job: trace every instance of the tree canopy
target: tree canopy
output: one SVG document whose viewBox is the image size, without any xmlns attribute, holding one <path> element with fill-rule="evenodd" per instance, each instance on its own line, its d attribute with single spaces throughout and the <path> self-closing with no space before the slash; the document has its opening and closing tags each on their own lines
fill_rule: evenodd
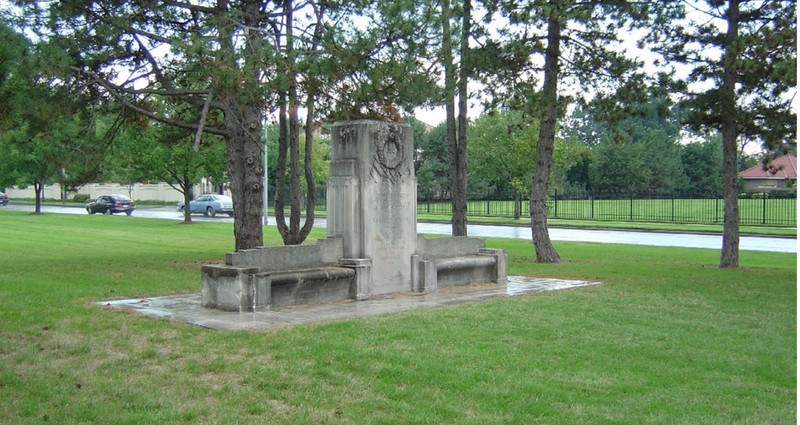
<svg viewBox="0 0 800 425">
<path fill-rule="evenodd" d="M 234 198 L 236 250 L 254 248 L 262 243 L 264 148 L 268 146 L 278 228 L 286 244 L 302 243 L 312 228 L 317 185 L 324 183 L 326 145 L 316 136 L 331 120 L 370 118 L 396 120 L 418 107 L 446 107 L 448 121 L 429 132 L 416 123 L 415 167 L 420 181 L 420 197 L 454 199 L 454 234 L 464 232 L 467 184 L 528 192 L 531 208 L 531 233 L 539 262 L 561 260 L 548 238 L 546 200 L 553 190 L 653 190 L 659 192 L 724 189 L 726 200 L 726 241 L 721 266 L 737 265 L 736 171 L 744 156 L 736 150 L 750 140 L 762 144 L 768 157 L 796 150 L 796 116 L 791 106 L 796 92 L 796 3 L 784 0 L 710 0 L 703 2 L 571 2 L 563 0 L 262 1 L 59 1 L 18 0 L 1 11 L 5 23 L 0 24 L 0 140 L 6 152 L 1 184 L 43 184 L 57 180 L 74 187 L 114 167 L 119 178 L 135 179 L 146 170 L 128 170 L 108 159 L 109 149 L 121 149 L 127 136 L 147 163 L 193 164 L 194 171 L 164 177 L 187 185 L 200 175 L 228 181 Z M 642 35 L 637 47 L 663 55 L 661 62 L 646 64 L 631 54 L 631 41 Z M 488 106 L 484 115 L 470 123 L 466 106 L 477 99 Z M 707 142 L 687 144 L 687 131 Z M 263 124 L 275 122 L 265 141 Z M 227 166 L 197 165 L 217 163 L 223 156 Z M 721 157 L 711 152 L 720 143 Z"/>
</svg>

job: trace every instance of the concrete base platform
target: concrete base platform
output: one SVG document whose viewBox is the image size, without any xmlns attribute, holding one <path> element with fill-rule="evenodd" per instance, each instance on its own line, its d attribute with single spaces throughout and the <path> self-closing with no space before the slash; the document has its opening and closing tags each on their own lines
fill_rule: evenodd
<svg viewBox="0 0 800 425">
<path fill-rule="evenodd" d="M 537 292 L 577 288 L 598 285 L 600 282 L 594 282 L 509 276 L 507 284 L 487 284 L 453 288 L 430 293 L 401 293 L 378 297 L 362 301 L 349 301 L 313 306 L 294 306 L 273 310 L 246 313 L 230 312 L 201 307 L 201 293 L 96 302 L 101 306 L 129 309 L 145 315 L 186 322 L 198 326 L 215 329 L 240 330 L 273 329 L 303 324 L 324 322 L 371 316 L 405 311 L 422 308 L 428 308 L 514 296 Z"/>
</svg>

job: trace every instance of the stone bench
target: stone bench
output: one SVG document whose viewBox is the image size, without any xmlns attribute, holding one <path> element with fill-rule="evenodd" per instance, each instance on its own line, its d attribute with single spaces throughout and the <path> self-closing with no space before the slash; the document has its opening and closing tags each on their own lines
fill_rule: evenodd
<svg viewBox="0 0 800 425">
<path fill-rule="evenodd" d="M 312 245 L 265 247 L 226 254 L 225 265 L 204 265 L 201 269 L 201 280 L 202 288 L 201 299 L 203 307 L 232 311 L 248 312 L 301 304 L 318 304 L 348 299 L 359 299 L 365 280 L 369 278 L 371 264 L 368 259 L 342 259 L 342 238 L 325 238 Z"/>
<path fill-rule="evenodd" d="M 417 239 L 417 248 L 416 253 L 412 258 L 412 285 L 414 291 L 434 291 L 444 288 L 479 283 L 505 283 L 507 279 L 506 269 L 507 259 L 505 251 L 501 249 L 486 249 L 484 240 L 465 237 L 455 237 L 427 239 L 420 235 Z"/>
<path fill-rule="evenodd" d="M 280 306 L 304 304 L 317 304 L 351 298 L 351 288 L 356 275 L 355 269 L 344 267 L 323 267 L 301 270 L 294 270 L 279 272 L 267 272 L 259 275 L 271 277 L 271 300 L 266 301 L 268 305 L 275 307 Z"/>
</svg>

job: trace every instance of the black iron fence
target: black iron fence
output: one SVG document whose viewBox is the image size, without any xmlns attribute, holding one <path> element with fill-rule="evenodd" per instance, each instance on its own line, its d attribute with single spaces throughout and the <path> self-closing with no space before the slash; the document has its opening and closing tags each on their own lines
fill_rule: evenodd
<svg viewBox="0 0 800 425">
<path fill-rule="evenodd" d="M 700 196 L 656 195 L 643 195 L 595 194 L 579 197 L 556 194 L 547 200 L 548 218 L 560 219 L 648 222 L 694 223 L 701 224 L 721 224 L 724 217 L 724 202 L 721 196 L 704 197 Z M 771 195 L 767 193 L 740 194 L 738 205 L 741 225 L 796 226 L 797 208 L 796 195 L 783 193 Z M 525 217 L 529 215 L 529 201 L 525 199 L 516 201 L 512 200 L 469 200 L 467 212 L 469 216 L 502 217 Z M 444 215 L 451 215 L 451 205 L 449 201 L 434 201 L 418 200 L 417 214 Z"/>
<path fill-rule="evenodd" d="M 548 219 L 617 221 L 663 223 L 721 224 L 724 218 L 724 203 L 722 196 L 631 194 L 606 193 L 581 196 L 567 196 L 556 193 L 547 199 Z M 771 193 L 740 193 L 738 205 L 741 225 L 755 225 L 793 227 L 797 225 L 797 199 L 795 193 L 775 192 Z M 529 217 L 529 200 L 478 199 L 468 201 L 467 215 L 473 217 Z M 422 215 L 452 215 L 450 200 L 421 200 L 417 201 L 417 214 Z M 326 190 L 322 187 L 317 190 L 316 210 L 322 212 L 326 210 Z M 270 205 L 275 205 L 271 196 Z M 302 203 L 305 209 L 305 198 Z"/>
</svg>

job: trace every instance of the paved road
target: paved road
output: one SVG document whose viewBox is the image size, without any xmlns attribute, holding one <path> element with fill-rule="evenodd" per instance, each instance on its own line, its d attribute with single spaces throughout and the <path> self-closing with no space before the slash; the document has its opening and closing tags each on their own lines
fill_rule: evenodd
<svg viewBox="0 0 800 425">
<path fill-rule="evenodd" d="M 555 228 L 549 229 L 551 239 L 555 241 L 567 241 L 679 247 L 721 249 L 721 236 L 701 234 L 627 231 Z M 740 241 L 740 250 L 797 253 L 797 238 L 741 236 Z M 469 236 L 530 239 L 530 229 L 526 227 L 487 225 L 468 225 Z M 138 217 L 182 220 L 182 215 L 172 208 L 138 208 L 133 215 Z M 428 234 L 450 234 L 450 224 L 418 223 L 417 232 Z M 42 212 L 76 214 L 86 214 L 85 209 L 73 207 L 60 207 L 44 206 Z M 232 222 L 227 216 L 213 218 L 194 215 L 193 220 L 201 221 Z M 2 208 L 28 211 L 32 210 L 32 205 L 16 205 L 12 203 Z M 322 228 L 326 227 L 326 219 L 317 219 L 315 225 Z M 119 215 L 119 219 L 124 219 L 126 215 Z M 275 224 L 270 217 L 271 226 Z"/>
</svg>

